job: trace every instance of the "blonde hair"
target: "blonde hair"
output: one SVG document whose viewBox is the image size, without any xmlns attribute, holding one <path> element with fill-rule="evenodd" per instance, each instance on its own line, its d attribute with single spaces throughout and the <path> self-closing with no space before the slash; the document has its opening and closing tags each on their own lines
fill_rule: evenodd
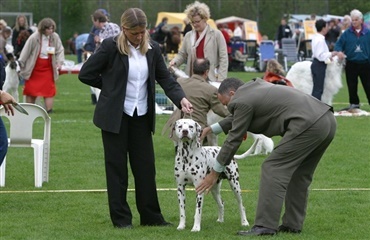
<svg viewBox="0 0 370 240">
<path fill-rule="evenodd" d="M 121 28 L 128 29 L 132 29 L 138 27 L 147 27 L 147 18 L 145 14 L 141 9 L 137 8 L 129 8 L 122 14 L 121 19 Z M 129 55 L 130 57 L 131 53 L 128 43 L 128 40 L 125 35 L 123 31 L 122 30 L 118 36 L 117 43 L 117 45 L 118 49 L 121 54 Z M 140 51 L 144 56 L 148 50 L 149 41 L 150 37 L 148 31 L 146 31 L 142 41 L 140 44 Z"/>
<path fill-rule="evenodd" d="M 187 6 L 184 12 L 187 16 L 190 20 L 191 19 L 195 16 L 199 16 L 198 15 L 203 19 L 207 20 L 210 19 L 211 15 L 210 14 L 210 10 L 208 6 L 204 3 L 200 3 L 199 1 L 195 1 L 194 3 L 187 5 Z"/>
<path fill-rule="evenodd" d="M 19 28 L 21 27 L 19 23 L 19 19 L 22 18 L 24 19 L 24 25 L 23 27 L 27 30 L 29 28 L 28 21 L 27 17 L 24 15 L 21 15 L 17 16 L 15 23 L 14 29 L 17 31 L 18 31 L 22 30 Z"/>
<path fill-rule="evenodd" d="M 266 68 L 266 72 L 270 72 L 278 75 L 285 76 L 286 73 L 285 72 L 282 65 L 276 60 L 274 59 L 272 59 L 268 61 L 267 64 Z"/>
</svg>

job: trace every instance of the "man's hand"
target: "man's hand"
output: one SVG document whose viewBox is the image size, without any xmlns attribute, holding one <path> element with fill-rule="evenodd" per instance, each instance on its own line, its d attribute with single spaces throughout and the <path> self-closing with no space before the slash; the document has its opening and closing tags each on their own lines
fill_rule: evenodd
<svg viewBox="0 0 370 240">
<path fill-rule="evenodd" d="M 200 184 L 200 185 L 197 186 L 196 189 L 197 194 L 202 194 L 204 191 L 207 195 L 212 188 L 216 182 L 220 174 L 221 173 L 216 172 L 212 169 L 211 171 Z"/>
<path fill-rule="evenodd" d="M 212 131 L 211 127 L 205 127 L 202 131 L 200 138 L 201 143 L 211 131 L 212 133 Z"/>
</svg>

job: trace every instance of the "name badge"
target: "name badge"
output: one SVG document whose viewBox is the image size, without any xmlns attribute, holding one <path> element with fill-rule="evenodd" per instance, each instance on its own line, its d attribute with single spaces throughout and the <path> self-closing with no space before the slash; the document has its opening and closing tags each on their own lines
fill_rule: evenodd
<svg viewBox="0 0 370 240">
<path fill-rule="evenodd" d="M 55 54 L 55 47 L 47 47 L 47 54 Z"/>
</svg>

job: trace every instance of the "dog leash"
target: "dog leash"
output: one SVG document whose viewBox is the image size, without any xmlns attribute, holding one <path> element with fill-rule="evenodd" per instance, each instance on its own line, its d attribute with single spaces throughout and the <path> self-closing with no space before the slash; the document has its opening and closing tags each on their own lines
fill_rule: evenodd
<svg viewBox="0 0 370 240">
<path fill-rule="evenodd" d="M 188 113 L 181 112 L 181 119 L 184 119 L 187 113 L 188 114 L 190 118 L 191 119 L 193 120 L 192 115 L 192 113 Z"/>
</svg>

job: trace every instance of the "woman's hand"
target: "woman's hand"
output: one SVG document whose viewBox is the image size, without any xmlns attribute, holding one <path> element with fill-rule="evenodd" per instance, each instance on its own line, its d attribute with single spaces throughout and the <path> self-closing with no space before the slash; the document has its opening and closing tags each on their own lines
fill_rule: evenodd
<svg viewBox="0 0 370 240">
<path fill-rule="evenodd" d="M 180 109 L 185 113 L 191 113 L 193 112 L 193 108 L 191 103 L 185 98 L 183 98 L 180 103 L 182 108 Z"/>
<path fill-rule="evenodd" d="M 16 103 L 15 99 L 8 93 L 4 91 L 0 90 L 0 101 L 2 106 L 3 104 L 6 113 L 9 115 L 14 115 L 14 109 L 12 105 L 14 103 Z"/>
</svg>

